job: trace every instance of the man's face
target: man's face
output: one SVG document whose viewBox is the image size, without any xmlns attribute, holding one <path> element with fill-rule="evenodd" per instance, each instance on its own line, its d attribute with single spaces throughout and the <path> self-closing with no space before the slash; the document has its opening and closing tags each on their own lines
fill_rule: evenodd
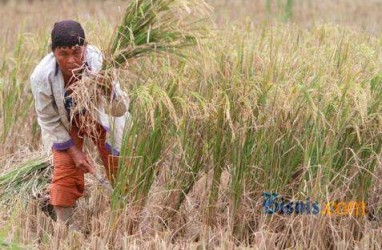
<svg viewBox="0 0 382 250">
<path fill-rule="evenodd" d="M 74 46 L 70 47 L 59 47 L 55 48 L 53 52 L 59 66 L 63 74 L 63 75 L 72 77 L 71 76 L 76 73 L 76 69 L 78 70 L 83 66 L 85 55 L 85 51 L 86 46 Z"/>
</svg>

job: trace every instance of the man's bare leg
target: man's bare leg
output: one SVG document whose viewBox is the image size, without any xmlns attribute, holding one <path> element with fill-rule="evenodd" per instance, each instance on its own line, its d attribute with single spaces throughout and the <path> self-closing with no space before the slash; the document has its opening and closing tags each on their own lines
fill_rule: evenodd
<svg viewBox="0 0 382 250">
<path fill-rule="evenodd" d="M 57 216 L 57 220 L 58 222 L 62 222 L 68 224 L 70 223 L 70 220 L 72 216 L 73 212 L 73 207 L 68 207 L 54 206 L 55 211 Z"/>
<path fill-rule="evenodd" d="M 63 241 L 63 239 L 67 238 L 68 234 L 68 228 L 71 222 L 71 218 L 73 213 L 73 209 L 72 207 L 68 207 L 54 206 L 54 209 L 56 213 L 57 218 L 57 222 L 53 225 L 54 230 L 53 247 L 56 249 L 60 248 L 61 245 Z"/>
</svg>

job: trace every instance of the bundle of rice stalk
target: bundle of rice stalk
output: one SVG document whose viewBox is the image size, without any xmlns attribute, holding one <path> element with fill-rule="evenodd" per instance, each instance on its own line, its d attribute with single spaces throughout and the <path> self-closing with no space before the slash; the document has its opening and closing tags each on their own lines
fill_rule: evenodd
<svg viewBox="0 0 382 250">
<path fill-rule="evenodd" d="M 10 201 L 17 196 L 25 198 L 36 197 L 46 186 L 50 181 L 52 170 L 52 168 L 48 157 L 41 157 L 34 158 L 22 163 L 18 166 L 16 166 L 10 171 L 4 174 L 0 175 L 0 203 L 6 203 Z"/>
<path fill-rule="evenodd" d="M 106 104 L 110 103 L 108 97 L 111 79 L 114 79 L 118 69 L 124 66 L 129 59 L 133 59 L 153 53 L 168 53 L 182 56 L 182 49 L 189 46 L 195 45 L 199 38 L 203 37 L 205 25 L 201 22 L 209 17 L 210 7 L 204 0 L 132 0 L 128 5 L 124 15 L 120 24 L 115 31 L 108 48 L 104 53 L 105 56 L 102 71 L 98 74 L 79 81 L 75 86 L 71 95 L 72 99 L 76 104 L 73 108 L 71 114 L 82 113 L 81 111 L 85 109 L 89 111 L 89 114 L 94 114 L 102 102 Z M 87 121 L 88 129 L 95 126 L 88 122 L 95 119 L 82 118 Z M 100 87 L 104 92 L 99 92 Z"/>
<path fill-rule="evenodd" d="M 179 54 L 181 49 L 187 46 L 195 45 L 197 39 L 203 35 L 203 30 L 200 21 L 209 15 L 210 7 L 202 0 L 132 0 L 127 8 L 124 16 L 120 25 L 116 31 L 107 52 L 107 60 L 104 65 L 104 69 L 121 67 L 129 58 L 136 58 L 154 52 L 167 52 Z"/>
</svg>

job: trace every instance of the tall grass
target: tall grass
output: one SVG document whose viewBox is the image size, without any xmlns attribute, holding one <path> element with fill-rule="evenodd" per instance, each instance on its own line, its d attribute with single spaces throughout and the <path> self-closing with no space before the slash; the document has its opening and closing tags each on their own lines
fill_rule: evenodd
<svg viewBox="0 0 382 250">
<path fill-rule="evenodd" d="M 308 32 L 295 27 L 279 25 L 265 31 L 260 29 L 262 36 L 255 36 L 253 31 L 231 30 L 231 36 L 225 35 L 230 44 L 212 45 L 204 44 L 200 53 L 206 55 L 208 59 L 191 61 L 193 69 L 182 67 L 183 63 L 165 59 L 159 60 L 161 71 L 155 66 L 153 72 L 149 71 L 141 81 L 148 83 L 147 87 L 133 87 L 134 104 L 133 117 L 147 117 L 156 104 L 171 113 L 175 106 L 176 118 L 168 120 L 161 134 L 162 148 L 172 149 L 172 155 L 166 149 L 161 156 L 172 159 L 169 163 L 176 173 L 182 173 L 183 178 L 172 175 L 169 193 L 179 190 L 178 196 L 169 195 L 166 204 L 175 203 L 171 208 L 177 208 L 195 182 L 195 178 L 207 172 L 211 179 L 205 217 L 207 224 L 217 219 L 215 212 L 218 201 L 222 173 L 227 170 L 230 176 L 229 201 L 232 206 L 232 218 L 243 209 L 242 199 L 255 199 L 261 191 L 271 190 L 299 200 L 308 197 L 317 200 L 366 200 L 371 176 L 380 154 L 380 142 L 378 138 L 378 121 L 374 118 L 369 122 L 369 105 L 375 110 L 380 110 L 379 101 L 368 96 L 376 92 L 370 92 L 379 70 L 365 56 L 373 57 L 375 53 L 367 55 L 359 53 L 358 49 L 377 50 L 374 43 L 367 42 L 359 35 L 357 42 L 350 40 L 352 33 L 345 30 L 338 32 L 338 27 L 328 26 L 317 27 Z M 164 91 L 158 96 L 137 90 L 144 88 L 153 88 L 151 81 L 156 78 L 162 89 L 169 84 L 168 74 L 174 74 L 185 79 L 176 82 L 179 90 L 176 99 L 170 98 L 170 103 L 162 103 L 168 94 Z M 159 116 L 155 113 L 151 130 L 155 132 L 156 122 L 163 121 L 165 112 Z M 193 162 L 188 171 L 183 170 L 186 156 L 193 156 L 188 163 Z M 163 160 L 159 157 L 145 166 L 161 166 Z M 190 132 L 190 128 L 196 128 L 198 146 L 188 147 L 197 143 Z M 135 159 L 128 168 L 134 171 L 141 168 Z M 143 141 L 140 145 L 155 150 L 149 142 L 152 137 Z M 143 59 L 141 67 L 149 68 L 150 62 Z M 189 135 L 186 145 L 178 135 Z M 138 155 L 143 159 L 148 156 L 141 148 Z M 133 150 L 135 144 L 126 143 L 127 150 Z M 134 183 L 130 175 L 122 183 Z M 146 176 L 148 183 L 152 183 L 152 174 Z M 144 132 L 133 132 L 139 137 Z M 145 103 L 150 100 L 149 109 Z M 187 103 L 182 107 L 179 103 Z"/>
<path fill-rule="evenodd" d="M 4 58 L 12 58 L 9 60 L 3 60 L 0 66 L 1 89 L 0 104 L 0 139 L 3 146 L 0 149 L 0 154 L 7 152 L 14 152 L 17 148 L 14 143 L 15 139 L 20 144 L 24 143 L 32 148 L 37 146 L 34 142 L 34 138 L 39 135 L 39 130 L 37 122 L 34 118 L 33 107 L 34 109 L 33 97 L 29 95 L 30 91 L 29 82 L 30 75 L 36 62 L 48 52 L 47 37 L 42 36 L 42 31 L 38 29 L 34 35 L 23 33 L 23 25 L 19 29 L 19 34 L 14 42 L 14 46 L 11 50 L 7 50 L 7 46 L 3 47 L 2 54 Z M 4 38 L 5 40 L 5 45 L 7 40 L 12 38 L 8 33 Z M 26 131 L 20 135 L 19 131 Z"/>
<path fill-rule="evenodd" d="M 268 216 L 262 213 L 262 191 L 276 192 L 292 200 L 315 200 L 322 205 L 328 201 L 364 201 L 368 199 L 374 169 L 379 166 L 381 153 L 381 63 L 378 59 L 381 51 L 379 38 L 335 25 L 319 25 L 306 29 L 296 25 L 283 23 L 258 25 L 250 22 L 212 31 L 209 39 L 198 41 L 197 46 L 183 50 L 184 58 L 153 55 L 133 61 L 129 66 L 129 74 L 120 73 L 119 78 L 131 96 L 131 112 L 133 119 L 125 134 L 117 183 L 109 208 L 104 194 L 95 189 L 81 201 L 78 212 L 80 221 L 88 230 L 87 238 L 80 238 L 88 247 L 103 244 L 110 248 L 123 248 L 132 243 L 150 247 L 153 238 L 168 248 L 174 243 L 194 240 L 200 247 L 221 246 L 230 242 L 240 245 L 273 248 L 377 248 L 380 235 L 364 217 L 286 216 Z M 62 246 L 72 246 L 78 238 L 72 235 L 62 239 Z M 50 227 L 27 215 L 28 210 L 20 213 L 46 230 Z M 28 226 L 30 233 L 25 242 L 33 242 L 38 232 Z M 48 247 L 54 245 L 49 239 L 42 244 Z M 21 227 L 21 219 L 14 222 L 15 227 Z"/>
<path fill-rule="evenodd" d="M 279 14 L 273 15 L 279 17 L 283 21 L 290 21 L 293 17 L 293 11 L 295 3 L 295 1 L 293 0 L 266 0 L 265 7 L 268 16 L 271 17 L 275 12 Z"/>
</svg>

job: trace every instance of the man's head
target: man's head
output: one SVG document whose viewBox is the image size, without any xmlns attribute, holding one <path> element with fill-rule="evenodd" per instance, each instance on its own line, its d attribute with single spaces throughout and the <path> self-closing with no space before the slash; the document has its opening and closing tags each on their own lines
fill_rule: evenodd
<svg viewBox="0 0 382 250">
<path fill-rule="evenodd" d="M 73 70 L 80 68 L 84 62 L 85 50 L 86 46 L 85 35 L 84 30 L 78 22 L 71 20 L 66 20 L 55 23 L 51 34 L 52 50 L 56 58 L 58 64 L 60 68 L 64 75 L 69 76 L 73 75 Z"/>
</svg>

